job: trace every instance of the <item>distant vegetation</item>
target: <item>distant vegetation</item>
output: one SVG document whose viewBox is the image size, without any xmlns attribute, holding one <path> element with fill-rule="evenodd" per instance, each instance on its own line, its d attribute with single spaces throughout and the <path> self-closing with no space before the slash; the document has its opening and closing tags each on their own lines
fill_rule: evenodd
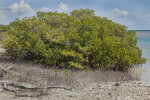
<svg viewBox="0 0 150 100">
<path fill-rule="evenodd" d="M 3 44 L 3 47 L 6 51 L 4 55 L 10 56 L 19 59 L 24 59 L 33 60 L 54 66 L 69 67 L 73 68 L 73 67 L 81 69 L 86 69 L 95 68 L 99 67 L 105 69 L 111 69 L 123 71 L 123 70 L 127 69 L 133 65 L 145 63 L 147 61 L 142 57 L 142 52 L 137 45 L 137 39 L 135 31 L 127 31 L 127 27 L 111 21 L 104 17 L 103 18 L 95 15 L 93 10 L 87 9 L 80 9 L 78 10 L 74 10 L 69 14 L 54 12 L 37 12 L 37 17 L 33 16 L 32 18 L 17 19 L 13 22 L 8 25 L 1 25 L 0 27 L 1 37 L 3 37 L 1 44 Z"/>
</svg>

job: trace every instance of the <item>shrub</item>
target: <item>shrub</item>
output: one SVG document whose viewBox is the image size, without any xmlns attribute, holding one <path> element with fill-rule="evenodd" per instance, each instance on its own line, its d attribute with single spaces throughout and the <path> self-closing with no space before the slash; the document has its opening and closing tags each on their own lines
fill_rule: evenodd
<svg viewBox="0 0 150 100">
<path fill-rule="evenodd" d="M 64 13 L 50 12 L 37 12 L 37 17 L 28 18 L 24 18 L 23 20 L 16 19 L 16 21 L 12 22 L 8 25 L 5 33 L 4 38 L 3 44 L 4 44 L 3 48 L 6 49 L 5 55 L 8 55 L 17 58 L 21 58 L 36 60 L 40 62 L 43 62 L 50 65 L 57 66 L 64 66 L 73 67 L 81 69 L 86 69 L 98 67 L 106 69 L 124 70 L 132 66 L 132 65 L 145 63 L 145 59 L 141 57 L 143 52 L 136 46 L 137 41 L 136 32 L 134 31 L 127 31 L 127 27 L 111 21 L 104 17 L 104 18 L 95 15 L 93 10 L 87 9 L 80 9 L 70 12 L 70 15 Z"/>
</svg>

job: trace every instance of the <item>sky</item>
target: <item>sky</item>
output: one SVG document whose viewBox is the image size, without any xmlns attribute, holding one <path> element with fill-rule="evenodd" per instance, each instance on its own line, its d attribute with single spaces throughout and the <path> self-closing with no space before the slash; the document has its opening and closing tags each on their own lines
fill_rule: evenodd
<svg viewBox="0 0 150 100">
<path fill-rule="evenodd" d="M 74 9 L 87 8 L 93 9 L 95 11 L 95 15 L 102 17 L 106 17 L 111 20 L 115 22 L 119 23 L 128 27 L 128 30 L 150 30 L 150 6 L 150 0 L 0 0 L 0 24 L 8 24 L 13 21 L 17 18 L 21 19 L 25 17 L 29 17 L 36 16 L 36 12 L 38 11 L 42 11 L 46 12 L 55 11 L 62 13 L 63 12 L 68 13 Z"/>
</svg>

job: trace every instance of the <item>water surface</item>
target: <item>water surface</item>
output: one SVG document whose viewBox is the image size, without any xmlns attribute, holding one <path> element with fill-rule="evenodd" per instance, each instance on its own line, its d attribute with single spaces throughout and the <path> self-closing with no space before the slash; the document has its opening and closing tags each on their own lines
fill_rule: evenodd
<svg viewBox="0 0 150 100">
<path fill-rule="evenodd" d="M 143 84 L 150 85 L 150 30 L 139 30 L 135 32 L 137 32 L 137 34 L 138 38 L 139 36 L 138 43 L 137 45 L 142 49 L 143 53 L 143 57 L 147 59 L 147 60 L 146 64 L 143 64 L 143 67 L 142 80 L 141 80 Z"/>
</svg>

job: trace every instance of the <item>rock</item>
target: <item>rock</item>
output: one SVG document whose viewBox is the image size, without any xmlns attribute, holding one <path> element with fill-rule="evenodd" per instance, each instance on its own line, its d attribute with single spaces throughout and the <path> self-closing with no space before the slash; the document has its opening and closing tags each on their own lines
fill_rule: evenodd
<svg viewBox="0 0 150 100">
<path fill-rule="evenodd" d="M 122 84 L 118 82 L 113 86 L 120 86 Z"/>
<path fill-rule="evenodd" d="M 4 70 L 2 69 L 0 69 L 0 77 L 1 79 L 4 75 Z"/>
<path fill-rule="evenodd" d="M 108 95 L 113 95 L 110 93 L 108 93 Z"/>
<path fill-rule="evenodd" d="M 69 97 L 74 97 L 71 95 L 69 95 Z"/>
</svg>

